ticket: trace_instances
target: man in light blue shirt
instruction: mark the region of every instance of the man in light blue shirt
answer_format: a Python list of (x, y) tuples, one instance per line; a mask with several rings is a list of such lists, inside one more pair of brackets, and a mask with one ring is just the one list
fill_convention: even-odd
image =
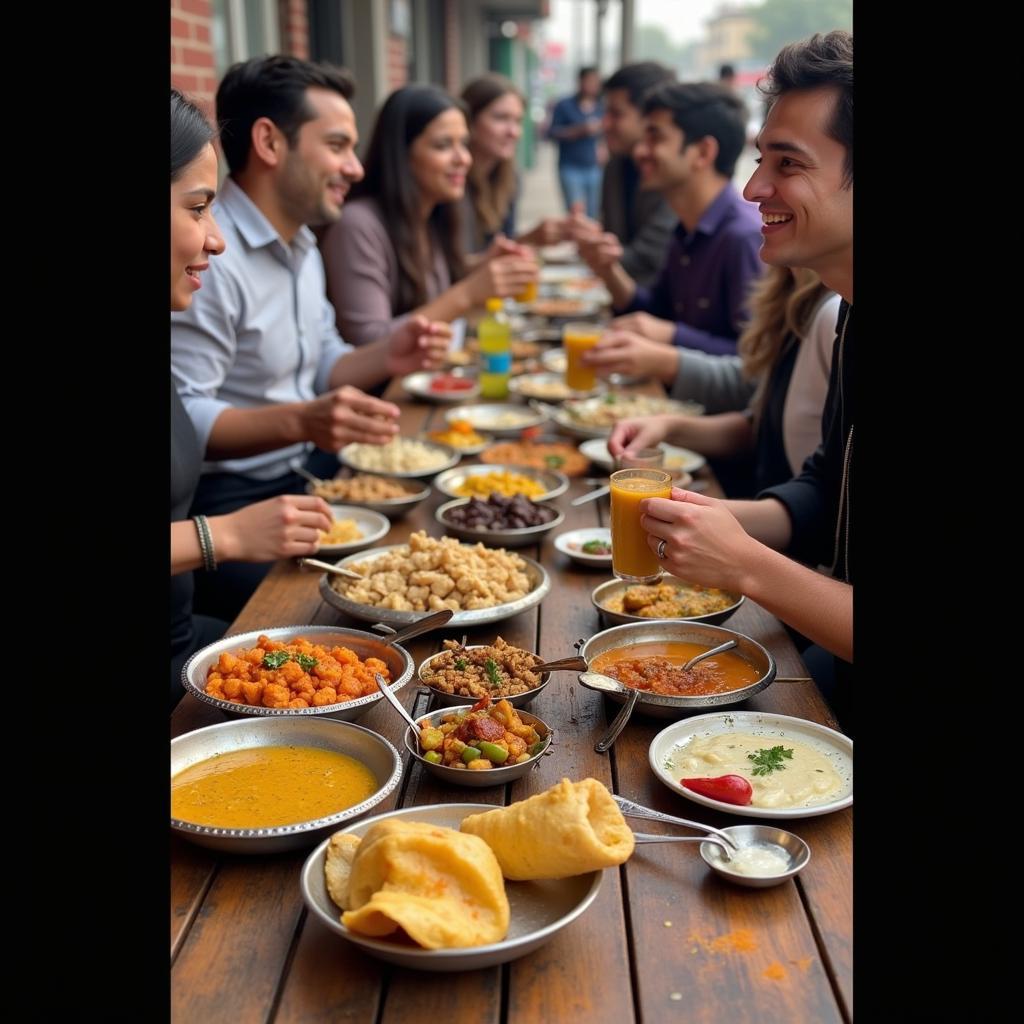
[[(211, 262), (189, 309), (172, 315), (171, 352), (173, 377), (206, 457), (191, 513), (222, 514), (275, 495), (301, 492), (306, 483), (291, 467), (302, 462), (316, 475), (331, 476), (339, 467), (333, 453), (349, 441), (384, 443), (398, 433), (398, 407), (362, 392), (396, 375), (439, 364), (450, 336), (448, 326), (412, 317), (385, 339), (354, 350), (336, 332), (334, 311), (326, 298), (323, 264), (310, 226), (337, 221), (349, 186), (364, 175), (355, 152), (358, 135), (351, 105), (352, 84), (342, 72), (290, 57), (266, 57), (232, 66), (217, 91), (217, 117), (222, 126), (221, 144), (230, 170), (213, 210), (228, 247), (223, 258)], [(195, 608), (231, 621), (270, 566), (237, 563), (199, 576)]]

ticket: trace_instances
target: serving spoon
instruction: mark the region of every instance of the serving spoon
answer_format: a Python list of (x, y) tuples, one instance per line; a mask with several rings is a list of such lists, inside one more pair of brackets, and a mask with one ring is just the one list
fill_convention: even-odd
[(406, 710), (397, 697), (390, 688), (389, 684), (379, 672), (374, 674), (377, 685), (384, 696), (410, 727), (414, 733), (419, 734), (420, 728), (418, 724)]
[(369, 628), (386, 634), (382, 640), (385, 645), (394, 645), (411, 638), (439, 627), (448, 622), (455, 613), (451, 608), (444, 608), (412, 623), (397, 631), (385, 623), (377, 623)]
[(312, 558), (305, 557), (298, 560), (301, 566), (318, 569), (328, 573), (338, 575), (348, 579), (361, 580), (366, 579), (362, 575), (354, 571), (344, 567), (338, 566)]
[(661, 822), (696, 829), (718, 838), (728, 843), (734, 850), (739, 848), (731, 836), (717, 829), (699, 822), (667, 814), (642, 805), (623, 797), (613, 794), (613, 798), (624, 816)]
[(300, 465), (293, 465), (291, 468), (298, 474), (314, 485), (322, 485), (328, 482), (314, 475), (310, 472)]

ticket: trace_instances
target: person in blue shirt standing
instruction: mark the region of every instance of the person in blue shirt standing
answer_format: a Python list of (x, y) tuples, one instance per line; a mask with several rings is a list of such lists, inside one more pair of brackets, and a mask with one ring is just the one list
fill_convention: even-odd
[(588, 66), (580, 69), (578, 78), (579, 86), (576, 94), (562, 99), (554, 106), (548, 136), (559, 145), (559, 178), (567, 210), (579, 209), (578, 203), (589, 218), (596, 219), (599, 215), (601, 180), (601, 165), (598, 152), (598, 144), (602, 129), (603, 108), (600, 101), (601, 83), (597, 67)]

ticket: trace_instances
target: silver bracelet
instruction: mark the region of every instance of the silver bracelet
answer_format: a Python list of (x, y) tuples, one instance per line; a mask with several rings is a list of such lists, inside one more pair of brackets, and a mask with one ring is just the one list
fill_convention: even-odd
[(193, 521), (196, 527), (205, 570), (213, 572), (217, 569), (217, 565), (212, 537), (206, 517), (202, 515), (193, 516)]

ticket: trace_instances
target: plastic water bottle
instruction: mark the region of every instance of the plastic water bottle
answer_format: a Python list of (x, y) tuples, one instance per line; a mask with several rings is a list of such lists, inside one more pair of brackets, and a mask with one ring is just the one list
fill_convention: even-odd
[(511, 362), (511, 328), (508, 318), (503, 311), (503, 301), (499, 298), (489, 298), (486, 303), (487, 315), (478, 323), (477, 332), (481, 357), (480, 375), (481, 397), (491, 399), (507, 399)]

